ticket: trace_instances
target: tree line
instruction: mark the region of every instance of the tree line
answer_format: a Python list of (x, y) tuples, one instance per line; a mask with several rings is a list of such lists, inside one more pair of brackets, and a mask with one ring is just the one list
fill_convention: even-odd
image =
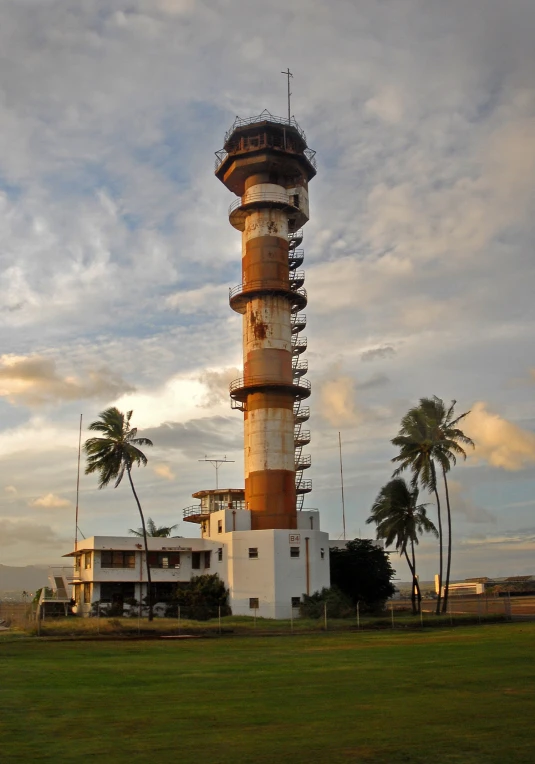
[[(439, 554), (439, 582), (436, 609), (437, 615), (447, 610), (451, 569), (452, 537), (451, 503), (448, 482), (448, 474), (459, 458), (466, 459), (465, 446), (475, 447), (474, 442), (460, 429), (459, 424), (470, 412), (455, 415), (455, 399), (448, 408), (439, 397), (421, 398), (418, 405), (411, 408), (402, 419), (398, 434), (390, 441), (400, 451), (391, 461), (399, 465), (394, 471), (391, 480), (382, 487), (372, 507), (367, 523), (376, 523), (377, 538), (383, 540), (386, 546), (395, 545), (396, 550), (406, 559), (412, 578), (411, 596), (413, 612), (418, 613), (421, 608), (421, 593), (416, 568), (415, 548), (421, 535), (428, 532), (438, 538)], [(418, 504), (419, 488), (422, 488), (435, 497), (438, 529), (427, 515), (427, 504)], [(441, 481), (445, 500), (447, 535), (446, 572), (444, 578), (444, 553), (443, 504), (439, 490)], [(409, 485), (400, 475), (406, 470), (412, 473)]]

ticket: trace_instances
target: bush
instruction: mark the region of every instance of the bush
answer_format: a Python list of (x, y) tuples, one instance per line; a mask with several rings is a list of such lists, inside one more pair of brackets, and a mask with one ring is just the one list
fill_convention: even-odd
[(354, 615), (354, 608), (350, 598), (345, 595), (336, 587), (324, 588), (320, 591), (316, 592), (309, 596), (303, 594), (303, 600), (300, 605), (300, 615), (304, 618), (317, 619), (324, 616), (325, 608), (325, 604), (327, 607), (327, 616), (333, 618), (348, 618)]
[(228, 604), (228, 591), (217, 574), (210, 575), (206, 574), (192, 578), (188, 585), (177, 588), (175, 595), (174, 602), (168, 604), (166, 611), (167, 617), (177, 617), (179, 605), (182, 617), (194, 620), (206, 620), (217, 617), (220, 611), (221, 616), (231, 615), (231, 610)]

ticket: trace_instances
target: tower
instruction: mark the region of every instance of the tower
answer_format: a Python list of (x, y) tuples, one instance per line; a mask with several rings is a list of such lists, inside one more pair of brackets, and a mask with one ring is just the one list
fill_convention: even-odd
[(314, 152), (307, 147), (305, 135), (294, 119), (284, 120), (264, 111), (261, 115), (247, 119), (237, 118), (225, 137), (224, 148), (216, 153), (216, 177), (238, 197), (228, 208), (231, 226), (242, 232), (242, 283), (229, 291), (230, 308), (243, 315), (243, 376), (230, 384), (231, 406), (244, 412), (245, 504), (251, 513), (251, 530), (296, 529), (298, 507), (302, 508), (303, 495), (311, 490), (311, 481), (303, 478), (303, 471), (310, 466), (310, 456), (302, 455), (302, 449), (310, 440), (310, 433), (301, 427), (309, 416), (309, 409), (301, 403), (310, 396), (310, 382), (304, 378), (308, 365), (301, 357), (308, 342), (299, 334), (307, 324), (302, 311), (307, 303), (303, 271), (298, 270), (305, 256), (299, 246), (303, 238), (301, 228), (309, 219), (308, 183), (316, 173)]

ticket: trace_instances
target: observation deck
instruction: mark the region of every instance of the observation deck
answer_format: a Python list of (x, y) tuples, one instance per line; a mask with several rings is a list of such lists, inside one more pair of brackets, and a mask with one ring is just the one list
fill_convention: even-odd
[(308, 479), (308, 480), (296, 480), (296, 492), (298, 495), (308, 493), (312, 491), (312, 481)]
[(266, 376), (253, 376), (251, 377), (242, 377), (235, 380), (230, 384), (229, 389), (230, 396), (234, 401), (245, 402), (249, 394), (270, 390), (276, 390), (291, 393), (296, 400), (302, 400), (308, 398), (311, 392), (311, 385), (309, 380), (305, 379), (295, 379), (291, 382), (285, 382), (278, 378), (270, 378)]
[(292, 286), (291, 282), (266, 280), (260, 280), (240, 284), (234, 287), (229, 289), (229, 302), (231, 309), (243, 315), (246, 311), (246, 307), (249, 300), (263, 295), (273, 295), (286, 297), (290, 301), (292, 314), (296, 314), (306, 306), (307, 302), (307, 292), (303, 287), (295, 288)]

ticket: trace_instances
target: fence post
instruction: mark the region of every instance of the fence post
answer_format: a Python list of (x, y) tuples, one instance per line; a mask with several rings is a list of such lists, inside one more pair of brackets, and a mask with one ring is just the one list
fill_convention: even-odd
[(393, 630), (394, 628), (394, 614), (393, 601), (391, 601), (391, 626)]
[(511, 595), (508, 591), (506, 600), (504, 601), (507, 618), (507, 620), (512, 621)]
[(357, 601), (357, 629), (360, 630), (360, 601)]
[(477, 599), (477, 607), (478, 623), (481, 624), (481, 611), (479, 595)]
[(290, 610), (290, 623), (291, 631), (293, 634), (293, 606), (291, 603)]
[(453, 615), (451, 607), (451, 600), (452, 599), (448, 598), (448, 602), (447, 607), (450, 617), (450, 626), (454, 627), (453, 626)]
[(97, 633), (99, 636), (100, 632), (100, 602), (97, 602)]
[(254, 610), (254, 627), (256, 630), (257, 611), (257, 607), (255, 607)]
[(422, 629), (424, 625), (423, 618), (423, 612), (422, 601), (421, 599), (419, 604), (420, 610), (420, 619), (421, 627)]
[(180, 628), (181, 612), (180, 605), (178, 605), (177, 608), (177, 632), (179, 636), (180, 634)]
[(327, 604), (328, 603), (324, 602), (324, 630), (327, 631)]
[(218, 625), (219, 635), (221, 635), (221, 607), (219, 604), (218, 609)]

